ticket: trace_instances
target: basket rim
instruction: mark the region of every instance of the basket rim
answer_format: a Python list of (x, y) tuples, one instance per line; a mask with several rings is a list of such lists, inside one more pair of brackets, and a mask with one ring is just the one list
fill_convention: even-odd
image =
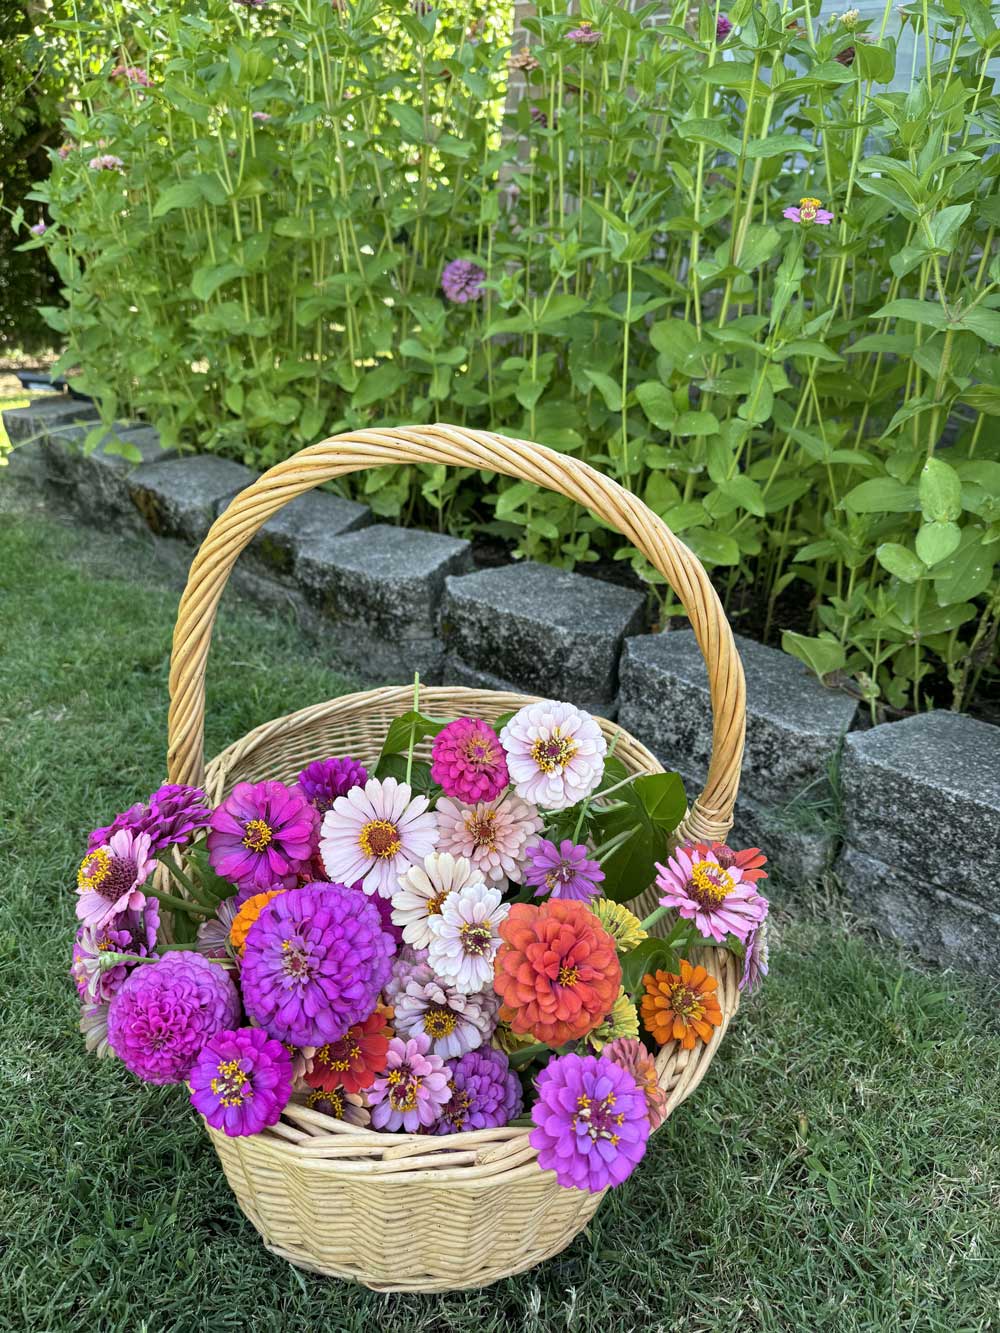
[[(241, 1151), (256, 1150), (343, 1176), (414, 1180), (424, 1175), (435, 1182), (494, 1183), (501, 1173), (506, 1181), (537, 1168), (537, 1151), (528, 1143), (532, 1126), (505, 1126), (436, 1137), (404, 1132), (386, 1133), (353, 1126), (295, 1102), (288, 1104), (277, 1124), (241, 1142)], [(267, 740), (328, 718), (376, 705), (394, 708), (413, 703), (413, 686), (382, 686), (375, 689), (346, 694), (263, 723), (221, 751), (207, 765), (204, 788), (213, 804), (224, 798), (228, 774)], [(709, 1041), (685, 1052), (675, 1040), (662, 1048), (654, 1059), (661, 1088), (669, 1094), (664, 1122), (697, 1087), (710, 1065), (740, 1003), (735, 960), (728, 950), (705, 947), (692, 951), (692, 961), (713, 960), (712, 975), (717, 976), (723, 1020)], [(539, 700), (537, 696), (468, 687), (420, 686), (421, 701), (459, 702), (478, 715), (498, 715)], [(660, 761), (617, 722), (594, 715), (607, 738), (616, 734), (624, 739), (624, 753), (634, 756), (634, 765), (650, 772), (664, 771)], [(209, 1136), (220, 1143), (227, 1141), (223, 1132), (212, 1128), (202, 1118)], [(448, 1157), (461, 1159), (447, 1166)]]

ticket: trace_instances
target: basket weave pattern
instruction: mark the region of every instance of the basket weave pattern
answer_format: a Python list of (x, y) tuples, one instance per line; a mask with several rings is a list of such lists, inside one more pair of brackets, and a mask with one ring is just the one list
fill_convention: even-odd
[[(374, 1133), (293, 1103), (276, 1126), (252, 1137), (235, 1139), (207, 1129), (241, 1207), (273, 1252), (309, 1270), (357, 1280), (378, 1290), (437, 1291), (481, 1286), (533, 1266), (564, 1248), (591, 1218), (602, 1196), (560, 1187), (552, 1173), (540, 1171), (525, 1128), (511, 1126), (439, 1137)], [(743, 672), (725, 616), (703, 567), (653, 513), (627, 491), (588, 467), (537, 445), (452, 426), (357, 431), (314, 446), (275, 467), (237, 497), (213, 526), (195, 560), (179, 610), (172, 657), (168, 768), (171, 782), (204, 784), (211, 803), (219, 803), (238, 781), (292, 780), (308, 762), (334, 754), (349, 754), (373, 766), (391, 720), (412, 705), (411, 687), (387, 687), (322, 703), (257, 728), (203, 767), (204, 672), (218, 602), (236, 557), (270, 515), (301, 492), (345, 473), (395, 462), (427, 462), (488, 469), (535, 482), (574, 499), (627, 536), (667, 578), (685, 606), (706, 659), (714, 713), (714, 746), (705, 792), (692, 803), (676, 838), (722, 839), (730, 828), (744, 738)], [(671, 1112), (698, 1087), (739, 1003), (737, 966), (728, 951), (709, 950), (700, 959), (718, 978), (723, 1022), (708, 1043), (686, 1052), (672, 1042), (660, 1051), (656, 1068)], [(530, 697), (490, 691), (433, 687), (421, 690), (421, 708), (434, 716), (478, 716), (490, 721), (531, 701)], [(598, 718), (607, 739), (617, 736), (615, 754), (630, 772), (662, 772), (654, 755), (614, 724)], [(651, 885), (630, 906), (642, 916), (657, 904)], [(429, 757), (429, 741), (416, 754)]]

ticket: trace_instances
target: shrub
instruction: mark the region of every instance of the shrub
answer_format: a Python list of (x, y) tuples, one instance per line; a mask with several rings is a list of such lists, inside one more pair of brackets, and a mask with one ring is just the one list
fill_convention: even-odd
[[(660, 24), (617, 3), (539, 4), (529, 56), (511, 52), (498, 12), (470, 35), (460, 11), (381, 0), (253, 8), (214, 0), (137, 13), (129, 56), (117, 45), (65, 127), (74, 146), (39, 190), (56, 224), (42, 240), (62, 278), (68, 309), (49, 313), (109, 416), (137, 411), (155, 420), (167, 441), (232, 454), (260, 468), (329, 433), (369, 424), (450, 419), (538, 439), (604, 469), (644, 498), (716, 572), (733, 615), (766, 639), (776, 636), (823, 675), (846, 672), (872, 704), (897, 709), (968, 702), (988, 669), (1000, 614), (1000, 452), (994, 420), (1000, 412), (997, 97), (986, 68), (998, 31), (983, 1), (903, 11), (929, 61), (908, 93), (884, 91), (895, 73), (894, 10), (873, 26), (852, 13), (822, 24), (811, 12), (736, 0), (727, 31), (708, 7)], [(380, 514), (514, 538), (520, 553), (571, 567), (615, 554), (654, 585), (659, 577), (613, 535), (560, 498), (489, 475), (462, 486), (441, 468), (385, 469), (356, 479), (355, 488)], [(528, 83), (500, 135), (498, 105), (510, 59)], [(108, 77), (118, 64), (137, 65), (142, 78)]]

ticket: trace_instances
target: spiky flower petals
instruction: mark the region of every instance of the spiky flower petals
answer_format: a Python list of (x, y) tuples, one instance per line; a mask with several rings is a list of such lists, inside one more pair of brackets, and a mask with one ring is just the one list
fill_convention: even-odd
[(605, 877), (599, 862), (589, 859), (587, 847), (564, 838), (558, 846), (543, 837), (526, 849), (527, 868), (524, 875), (525, 884), (534, 886), (536, 898), (548, 894), (553, 898), (574, 899), (589, 903), (600, 891), (599, 885)]
[(108, 1016), (108, 1043), (128, 1069), (146, 1082), (164, 1084), (184, 1081), (206, 1041), (218, 1031), (235, 1026), (240, 1012), (239, 994), (224, 968), (191, 951), (173, 951), (154, 962), (136, 965), (111, 1003)]
[(651, 1130), (657, 1129), (665, 1117), (667, 1098), (664, 1089), (660, 1086), (654, 1060), (640, 1040), (633, 1037), (618, 1037), (604, 1048), (603, 1055), (627, 1071), (633, 1077), (645, 1096)]
[(523, 1102), (520, 1080), (510, 1068), (507, 1057), (500, 1051), (488, 1047), (470, 1052), (448, 1063), (451, 1096), (433, 1130), (439, 1135), (504, 1126), (521, 1114)]
[(519, 880), (524, 862), (526, 847), (533, 835), (541, 829), (543, 822), (536, 807), (512, 794), (489, 802), (479, 802), (473, 806), (462, 805), (446, 797), (439, 798), (436, 811), (440, 830), (438, 849), (469, 860), (473, 868), (490, 884), (505, 890), (509, 879)]
[(193, 836), (208, 826), (212, 813), (202, 788), (167, 783), (163, 785), (150, 795), (147, 802), (137, 804), (117, 815), (109, 826), (96, 829), (91, 833), (88, 844), (89, 851), (107, 843), (112, 835), (121, 829), (129, 829), (136, 833), (149, 834), (151, 855), (170, 845), (185, 846)]
[(582, 1037), (596, 1027), (611, 1012), (623, 978), (614, 941), (584, 904), (573, 900), (549, 900), (539, 906), (515, 903), (500, 930), (502, 942), (496, 958), (494, 985), (503, 1002), (499, 1016), (517, 1033), (531, 1032), (536, 1039), (554, 1047)]
[(406, 1041), (394, 1037), (389, 1043), (384, 1076), (377, 1078), (368, 1096), (372, 1112), (371, 1122), (374, 1129), (415, 1131), (433, 1125), (450, 1098), (449, 1072), (441, 1057), (429, 1053), (430, 1041), (426, 1036), (419, 1035)]
[(746, 942), (746, 948), (743, 972), (738, 989), (752, 992), (769, 972), (768, 922), (766, 918), (751, 934)]
[(357, 1093), (371, 1086), (379, 1072), (384, 1069), (391, 1031), (384, 1010), (376, 1009), (361, 1022), (351, 1026), (339, 1040), (325, 1044), (314, 1051), (310, 1069), (304, 1074), (305, 1081), (310, 1087), (330, 1092), (340, 1086), (348, 1093)]
[(78, 869), (76, 914), (85, 926), (100, 928), (108, 925), (124, 912), (141, 910), (146, 900), (141, 888), (156, 865), (150, 851), (150, 836), (145, 833), (136, 833), (129, 829), (121, 829), (112, 834), (107, 844), (88, 852)]
[(645, 1096), (630, 1073), (608, 1058), (567, 1054), (550, 1061), (537, 1078), (538, 1096), (531, 1113), (536, 1126), (528, 1140), (537, 1151), (540, 1168), (554, 1171), (560, 1185), (597, 1192), (625, 1181), (644, 1154), (650, 1130)]
[(496, 732), (482, 720), (460, 717), (443, 728), (433, 740), (431, 772), (433, 780), (441, 786), (446, 796), (471, 804), (495, 799), (508, 786), (509, 778), (505, 756)]
[(436, 974), (462, 993), (469, 995), (487, 988), (492, 981), (494, 959), (500, 944), (500, 929), (510, 910), (509, 905), (502, 902), (502, 891), (479, 882), (466, 885), (445, 900), (438, 915), (428, 918), (432, 936), (427, 959)]
[(390, 976), (395, 943), (382, 929), (378, 909), (358, 892), (343, 885), (323, 883), (281, 893), (267, 904), (247, 933), (241, 978), (244, 1001), (249, 1016), (277, 1039), (298, 1046), (319, 1046), (336, 1041), (374, 1010), (379, 993)]
[(648, 935), (638, 918), (624, 906), (604, 897), (599, 897), (590, 904), (591, 910), (614, 940), (620, 953), (633, 951)]
[(434, 852), (425, 857), (422, 865), (409, 866), (399, 877), (399, 888), (392, 896), (392, 920), (402, 931), (403, 941), (415, 948), (427, 949), (433, 937), (430, 925), (431, 918), (440, 914), (443, 904), (451, 894), (473, 883), (484, 883), (481, 874), (473, 869), (469, 860), (443, 852)]
[(501, 735), (512, 783), (520, 798), (548, 810), (560, 810), (573, 805), (593, 792), (601, 780), (607, 746), (604, 736), (593, 717), (568, 703), (545, 701), (527, 705), (517, 712), (503, 728)]
[(299, 871), (309, 863), (318, 823), (318, 816), (302, 794), (277, 781), (238, 783), (223, 803), (213, 812), (207, 842), (209, 858), (217, 874), (237, 886), (242, 899), (270, 890), (295, 888)]
[(465, 994), (438, 977), (422, 981), (413, 978), (394, 999), (394, 1023), (399, 1036), (410, 1037), (422, 1033), (431, 1039), (431, 1051), (447, 1059), (453, 1059), (479, 1047), (489, 1040), (495, 1027), (499, 1002), (491, 987), (472, 994)]
[(289, 1100), (292, 1088), (292, 1061), (285, 1047), (258, 1027), (220, 1031), (206, 1043), (189, 1076), (191, 1103), (213, 1128), (223, 1130), (228, 1137), (252, 1135), (276, 1123)]
[(687, 960), (680, 960), (680, 975), (659, 971), (643, 976), (644, 993), (641, 1003), (642, 1020), (646, 1029), (657, 1043), (662, 1045), (671, 1040), (678, 1040), (684, 1049), (693, 1049), (699, 1039), (704, 1042), (711, 1040), (712, 1028), (722, 1025), (722, 1013), (715, 993), (718, 983), (702, 966), (693, 967)]
[(414, 796), (409, 785), (388, 777), (383, 780), (372, 778), (362, 787), (356, 787), (337, 799), (323, 818), (320, 847), (327, 873), (335, 880), (348, 884), (361, 883), (365, 893), (391, 897), (397, 889), (398, 876), (412, 865), (419, 864), (437, 846), (439, 824), (426, 796)]
[(702, 936), (722, 943), (730, 933), (742, 942), (767, 914), (767, 901), (755, 892), (754, 884), (745, 881), (741, 870), (734, 863), (726, 870), (713, 855), (700, 853), (692, 844), (677, 848), (666, 866), (657, 863), (657, 886), (661, 891), (660, 904), (678, 910), (681, 917), (693, 921)]

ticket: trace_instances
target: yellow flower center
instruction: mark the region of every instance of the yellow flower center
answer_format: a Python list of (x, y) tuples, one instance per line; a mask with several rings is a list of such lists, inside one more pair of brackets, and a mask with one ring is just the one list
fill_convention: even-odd
[(531, 747), (531, 755), (541, 772), (550, 773), (563, 769), (572, 759), (579, 748), (570, 738), (564, 737), (557, 727), (549, 738), (538, 738)]
[(326, 1103), (329, 1107), (328, 1114), (338, 1119), (343, 1118), (344, 1104), (342, 1090), (338, 1088), (330, 1091), (325, 1091), (321, 1089), (315, 1089), (307, 1096), (306, 1103), (310, 1108), (316, 1108), (319, 1103)]
[(428, 899), (426, 908), (428, 916), (433, 915), (440, 915), (443, 904), (447, 899), (450, 893), (446, 892), (437, 896)]
[(331, 1070), (343, 1072), (350, 1068), (352, 1062), (360, 1052), (360, 1047), (350, 1031), (336, 1043), (326, 1044), (317, 1051), (316, 1060)]
[(496, 841), (496, 815), (493, 810), (481, 815), (467, 814), (465, 818), (466, 830), (477, 848), (484, 848), (491, 851), (495, 849)]
[(264, 820), (254, 819), (248, 822), (246, 826), (242, 845), (248, 849), (257, 852), (262, 852), (268, 847), (272, 840), (273, 836), (272, 830)]
[(592, 1141), (596, 1142), (600, 1139), (608, 1140), (614, 1147), (620, 1142), (620, 1136), (613, 1131), (624, 1124), (624, 1113), (613, 1112), (616, 1100), (615, 1096), (612, 1092), (601, 1103), (596, 1103), (586, 1094), (580, 1094), (577, 1100), (577, 1111), (573, 1118), (573, 1128), (575, 1133), (581, 1124)]
[(558, 976), (558, 983), (563, 986), (572, 987), (577, 983), (579, 978), (578, 971), (575, 967), (568, 968), (565, 966), (561, 966)]
[(456, 1016), (451, 1010), (443, 1006), (435, 1006), (428, 1009), (424, 1016), (423, 1025), (426, 1035), (434, 1039), (438, 1039), (449, 1036), (454, 1030), (457, 1024)]
[(380, 819), (367, 822), (362, 828), (359, 835), (359, 844), (366, 856), (385, 859), (395, 856), (399, 851), (402, 845), (397, 825), (389, 821)]
[(97, 889), (110, 873), (111, 851), (106, 847), (101, 847), (85, 856), (79, 868), (77, 876), (77, 885), (80, 890)]
[(489, 949), (492, 938), (492, 929), (490, 925), (477, 923), (464, 923), (459, 930), (464, 953), (476, 956), (485, 956)]
[(681, 983), (676, 983), (669, 989), (669, 999), (671, 1008), (676, 1016), (688, 1022), (702, 1019), (704, 1011), (700, 995)]
[(212, 1079), (210, 1085), (212, 1092), (218, 1096), (222, 1107), (238, 1107), (253, 1096), (253, 1089), (246, 1079), (239, 1060), (234, 1059), (227, 1061), (221, 1061), (217, 1068), (217, 1076)]
[(415, 1109), (417, 1102), (417, 1083), (408, 1070), (394, 1069), (388, 1074), (387, 1081), (389, 1088), (389, 1099), (390, 1105), (394, 1110), (405, 1111)]
[(688, 886), (688, 892), (700, 905), (707, 908), (716, 907), (730, 894), (735, 890), (735, 884), (732, 877), (727, 870), (711, 862), (699, 862), (692, 867), (691, 876)]

